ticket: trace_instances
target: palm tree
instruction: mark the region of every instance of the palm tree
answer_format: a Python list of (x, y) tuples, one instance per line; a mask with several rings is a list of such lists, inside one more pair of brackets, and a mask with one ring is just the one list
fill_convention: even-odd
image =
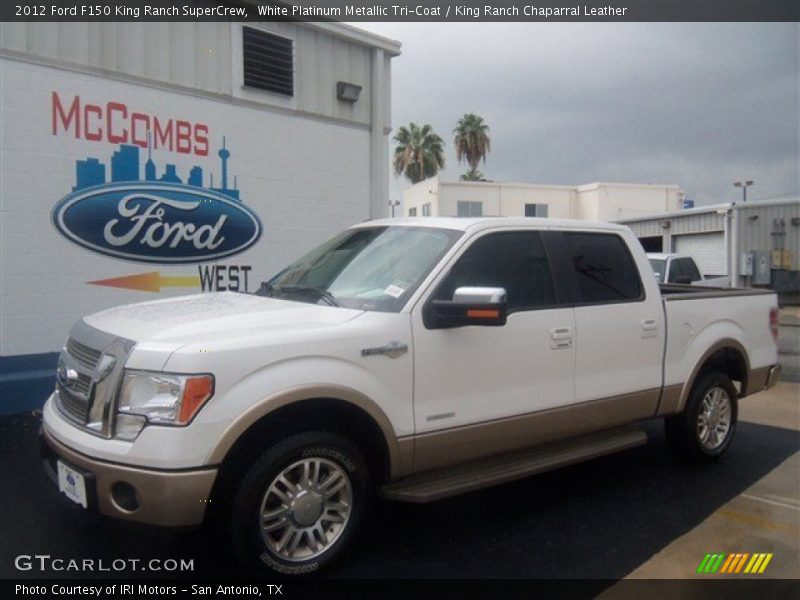
[(427, 124), (420, 126), (411, 121), (408, 127), (401, 126), (393, 138), (396, 143), (393, 159), (393, 164), (396, 176), (405, 175), (413, 184), (435, 175), (444, 167), (444, 142), (440, 136), (434, 132), (431, 126)]
[(474, 113), (467, 113), (459, 120), (456, 127), (453, 131), (455, 135), (454, 141), (457, 159), (460, 162), (465, 161), (471, 169), (465, 175), (471, 180), (470, 174), (474, 175), (481, 160), (485, 162), (486, 156), (490, 150), (489, 126), (485, 122), (482, 117)]
[(480, 170), (474, 169), (470, 169), (460, 176), (460, 180), (465, 181), (487, 181), (484, 174)]

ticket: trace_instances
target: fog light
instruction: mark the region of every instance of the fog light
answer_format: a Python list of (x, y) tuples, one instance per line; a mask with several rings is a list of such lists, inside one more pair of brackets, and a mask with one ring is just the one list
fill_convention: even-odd
[(111, 491), (113, 500), (117, 506), (126, 511), (132, 512), (139, 508), (139, 503), (138, 496), (134, 487), (128, 483), (124, 482), (117, 482), (113, 484)]

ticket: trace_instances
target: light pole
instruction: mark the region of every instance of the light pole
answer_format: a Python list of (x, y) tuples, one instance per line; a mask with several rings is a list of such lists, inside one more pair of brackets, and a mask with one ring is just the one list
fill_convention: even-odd
[(753, 180), (745, 180), (743, 181), (738, 181), (734, 182), (734, 186), (742, 188), (743, 194), (743, 202), (746, 202), (747, 198), (747, 188), (753, 185)]
[(397, 200), (389, 200), (389, 202), (391, 213), (391, 218), (395, 218), (395, 207), (400, 206), (401, 202)]

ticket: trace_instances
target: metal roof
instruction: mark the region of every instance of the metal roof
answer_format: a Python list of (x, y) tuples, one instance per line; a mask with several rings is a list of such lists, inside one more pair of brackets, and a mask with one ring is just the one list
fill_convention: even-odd
[(800, 198), (785, 198), (787, 199), (763, 200), (756, 200), (743, 203), (732, 202), (703, 206), (675, 211), (655, 214), (639, 217), (620, 219), (614, 222), (623, 223), (640, 222), (668, 218), (672, 218), (717, 212), (723, 214), (731, 210), (737, 210), (745, 208), (774, 206), (779, 205), (787, 205), (800, 203)]

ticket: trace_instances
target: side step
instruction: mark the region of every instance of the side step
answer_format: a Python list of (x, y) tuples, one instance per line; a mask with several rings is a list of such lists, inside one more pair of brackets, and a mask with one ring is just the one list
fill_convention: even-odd
[(383, 497), (392, 500), (416, 503), (424, 503), (504, 483), (641, 445), (647, 443), (647, 434), (637, 427), (625, 427), (600, 433), (570, 439), (522, 451), (492, 457), (464, 465), (442, 469), (411, 476), (384, 486), (381, 491)]

